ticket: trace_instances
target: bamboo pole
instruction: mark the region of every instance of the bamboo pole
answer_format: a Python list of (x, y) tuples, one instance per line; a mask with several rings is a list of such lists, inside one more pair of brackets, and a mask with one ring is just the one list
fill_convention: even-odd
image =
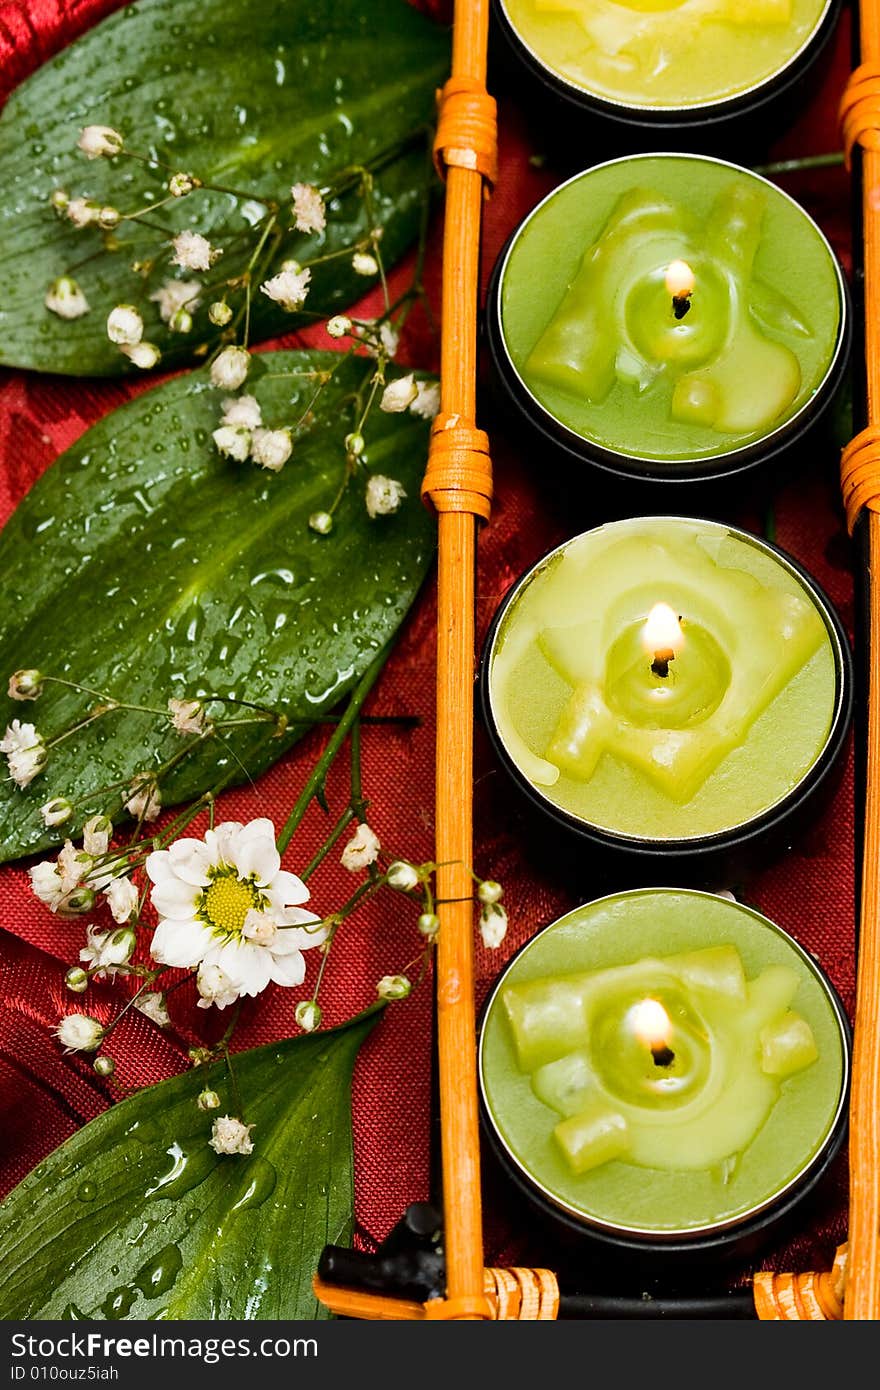
[[(448, 1299), (456, 1300), (483, 1296), (483, 1261), (474, 998), (472, 864), (474, 619), (476, 521), (468, 512), (448, 511), (439, 514), (437, 676), (436, 847), (440, 929), (437, 948), (437, 1014), (445, 1250)], [(476, 407), (478, 269), (483, 180), (475, 170), (453, 166), (448, 168), (443, 259), (441, 374), (441, 407), (443, 414), (474, 420)], [(456, 0), (453, 37), (452, 76), (485, 82), (489, 0)]]
[(861, 108), (858, 137), (862, 146), (865, 302), (865, 340), (868, 429), (859, 438), (865, 442), (862, 481), (868, 481), (869, 494), (865, 499), (870, 592), (868, 634), (868, 689), (867, 768), (853, 1072), (850, 1114), (850, 1173), (849, 1268), (843, 1315), (848, 1320), (876, 1320), (880, 1315), (880, 512), (880, 459), (876, 437), (880, 420), (880, 138), (873, 138), (880, 127), (880, 0), (860, 0), (861, 69), (857, 70), (843, 109), (858, 99)]

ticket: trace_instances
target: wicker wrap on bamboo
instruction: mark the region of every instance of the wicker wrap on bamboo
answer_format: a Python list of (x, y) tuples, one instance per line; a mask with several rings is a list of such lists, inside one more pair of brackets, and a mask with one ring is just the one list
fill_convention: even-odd
[(756, 1312), (760, 1320), (842, 1320), (848, 1256), (847, 1245), (838, 1248), (832, 1269), (826, 1273), (788, 1274), (758, 1273), (754, 1278), (753, 1290)]
[(493, 492), (492, 473), (488, 436), (473, 423), (455, 415), (440, 414), (436, 417), (432, 429), (428, 466), (422, 482), (421, 494), (438, 512), (461, 511), (489, 520)]
[(452, 76), (437, 94), (438, 110), (438, 125), (434, 143), (434, 161), (439, 174), (445, 178), (446, 167), (453, 166), (477, 171), (485, 181), (484, 190), (487, 196), (497, 181), (497, 120), (496, 103), (480, 80), (471, 76)]
[(512, 1268), (508, 1269), (484, 1269), (483, 1274), (483, 1291), (482, 1295), (434, 1299), (421, 1303), (329, 1284), (315, 1277), (312, 1288), (320, 1302), (338, 1316), (372, 1320), (411, 1320), (426, 1321), (481, 1320), (515, 1321), (555, 1320), (559, 1307), (559, 1290), (555, 1275), (547, 1269)]

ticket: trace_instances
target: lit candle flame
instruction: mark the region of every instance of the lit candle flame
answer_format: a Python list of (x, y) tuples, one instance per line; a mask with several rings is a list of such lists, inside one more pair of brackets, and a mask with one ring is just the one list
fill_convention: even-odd
[(684, 635), (677, 613), (666, 603), (660, 602), (652, 608), (645, 622), (642, 638), (646, 651), (656, 659), (663, 658), (671, 660), (684, 643)]
[(673, 299), (688, 298), (694, 292), (696, 281), (694, 272), (688, 263), (681, 259), (677, 259), (670, 263), (666, 273), (665, 284), (667, 291)]
[(672, 1030), (670, 1018), (660, 1002), (648, 997), (632, 1007), (630, 1014), (633, 1031), (638, 1040), (654, 1052), (667, 1049)]

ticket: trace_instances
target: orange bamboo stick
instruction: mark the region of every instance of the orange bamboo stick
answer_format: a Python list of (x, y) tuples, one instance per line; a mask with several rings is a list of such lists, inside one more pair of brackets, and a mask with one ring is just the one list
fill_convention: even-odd
[[(475, 520), (472, 514), (450, 511), (439, 514), (437, 681), (436, 844), (438, 896), (442, 901), (437, 951), (438, 1050), (447, 1295), (451, 1300), (483, 1296), (483, 1261), (474, 1000), (472, 879), (472, 828)], [(443, 264), (441, 373), (442, 413), (471, 421), (475, 418), (479, 239), (484, 182), (478, 171), (450, 166), (447, 178)], [(451, 75), (485, 83), (488, 28), (488, 0), (456, 0)]]
[[(856, 1015), (850, 1123), (850, 1168), (849, 1271), (843, 1311), (846, 1320), (876, 1320), (880, 1315), (880, 521), (877, 478), (880, 461), (875, 446), (873, 498), (868, 500), (867, 518), (871, 596), (868, 641), (869, 662), (867, 778)], [(880, 426), (880, 203), (880, 148), (870, 148), (880, 140), (862, 138), (865, 299), (865, 337), (869, 426)], [(880, 128), (880, 1), (860, 0), (862, 69), (874, 67), (873, 130)]]

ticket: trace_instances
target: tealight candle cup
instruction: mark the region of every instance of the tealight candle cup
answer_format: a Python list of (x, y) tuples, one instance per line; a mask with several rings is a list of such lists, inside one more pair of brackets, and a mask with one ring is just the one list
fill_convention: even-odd
[[(665, 1287), (682, 1287), (711, 1271), (749, 1262), (803, 1219), (807, 1206), (816, 1202), (844, 1143), (851, 1045), (849, 1024), (840, 999), (822, 967), (791, 936), (752, 908), (692, 889), (637, 889), (588, 903), (538, 932), (500, 972), (482, 1009), (479, 1038), (480, 1115), (490, 1148), (539, 1229), (558, 1242), (562, 1264), (575, 1275), (597, 1265), (618, 1288), (662, 1278)], [(628, 1021), (650, 1006), (666, 1020), (668, 1042), (627, 1036)]]
[[(483, 720), (499, 762), (511, 778), (534, 827), (536, 842), (580, 888), (671, 880), (719, 890), (743, 880), (791, 846), (825, 807), (839, 782), (853, 707), (853, 659), (847, 635), (830, 600), (795, 560), (770, 543), (723, 523), (679, 517), (645, 517), (605, 524), (559, 545), (518, 579), (501, 602), (484, 643), (479, 681)], [(650, 625), (665, 606), (680, 635), (655, 636)]]
[[(580, 6), (586, 19), (579, 20), (577, 4), (540, 6), (536, 0), (493, 0), (493, 59), (502, 89), (514, 85), (521, 104), (547, 132), (555, 156), (580, 158), (585, 144), (606, 154), (671, 148), (715, 154), (765, 150), (807, 105), (822, 75), (822, 61), (840, 16), (843, 0), (795, 0), (787, 23), (781, 20), (779, 4), (767, 3), (764, 19), (757, 17), (750, 28), (742, 12), (750, 8), (730, 0), (728, 21), (693, 23), (687, 0), (645, 5), (616, 0)], [(657, 62), (658, 44), (663, 50), (663, 62)]]
[[(629, 511), (635, 487), (647, 510), (673, 486), (681, 495), (726, 494), (760, 476), (775, 484), (811, 456), (830, 422), (846, 373), (852, 334), (848, 288), (836, 257), (820, 228), (793, 199), (760, 175), (718, 159), (665, 153), (613, 160), (576, 175), (549, 194), (515, 230), (494, 266), (487, 297), (486, 329), (495, 382), (513, 427), (545, 468), (552, 462), (570, 491), (587, 483), (593, 501), (626, 497)], [(681, 271), (686, 272), (686, 294), (678, 294)]]

